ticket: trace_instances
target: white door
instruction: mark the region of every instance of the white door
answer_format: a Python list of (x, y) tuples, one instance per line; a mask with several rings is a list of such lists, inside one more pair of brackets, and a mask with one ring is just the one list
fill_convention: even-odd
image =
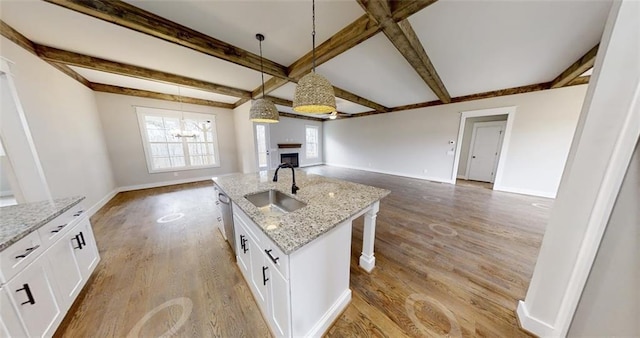
[(489, 182), (494, 182), (495, 174), (505, 127), (507, 121), (500, 121), (498, 122), (480, 122), (474, 124), (472, 139), (470, 147), (470, 157), (468, 161), (468, 172), (467, 176), (469, 180)]
[(288, 337), (290, 329), (290, 314), (289, 285), (288, 280), (283, 277), (272, 262), (268, 260), (264, 260), (267, 261), (268, 273), (268, 287), (269, 309), (269, 319), (272, 323), (272, 327), (276, 330), (276, 336), (283, 337)]
[(269, 125), (261, 123), (256, 123), (255, 126), (256, 144), (256, 148), (258, 163), (258, 170), (268, 170), (270, 166), (270, 153), (269, 149), (270, 145), (269, 132)]

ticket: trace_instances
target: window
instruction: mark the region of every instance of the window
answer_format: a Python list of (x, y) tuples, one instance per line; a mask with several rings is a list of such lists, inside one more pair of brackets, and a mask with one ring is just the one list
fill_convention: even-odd
[(310, 159), (319, 157), (318, 133), (318, 126), (306, 126), (306, 158)]
[(184, 170), (201, 168), (220, 167), (216, 130), (215, 115), (190, 113), (142, 107), (136, 107), (149, 173), (168, 171)]

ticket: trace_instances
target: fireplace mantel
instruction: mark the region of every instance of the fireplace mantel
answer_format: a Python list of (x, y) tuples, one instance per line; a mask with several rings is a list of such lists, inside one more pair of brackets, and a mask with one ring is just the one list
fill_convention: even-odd
[(301, 148), (301, 144), (297, 143), (278, 143), (278, 148)]

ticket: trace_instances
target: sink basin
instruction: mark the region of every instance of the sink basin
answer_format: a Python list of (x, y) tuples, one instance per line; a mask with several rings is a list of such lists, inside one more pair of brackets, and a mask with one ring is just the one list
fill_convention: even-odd
[(287, 195), (277, 190), (272, 189), (270, 190), (243, 196), (264, 213), (267, 215), (277, 216), (292, 212), (306, 206), (306, 203), (302, 202)]

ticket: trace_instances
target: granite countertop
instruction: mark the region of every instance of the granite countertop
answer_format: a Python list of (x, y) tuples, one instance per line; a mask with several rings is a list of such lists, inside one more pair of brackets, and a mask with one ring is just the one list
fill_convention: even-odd
[[(290, 168), (283, 168), (278, 173), (279, 178), (278, 182), (272, 182), (273, 171), (248, 174), (236, 174), (214, 178), (214, 182), (230, 197), (234, 204), (241, 208), (262, 230), (266, 235), (274, 241), (285, 254), (289, 254), (318, 237), (377, 201), (388, 195), (391, 191), (383, 189), (325, 177), (296, 170), (296, 184), (300, 189), (295, 196), (291, 194), (292, 177)], [(306, 203), (305, 207), (283, 215), (273, 216), (266, 215), (244, 197), (245, 195), (268, 190), (275, 189)]]
[(85, 198), (78, 195), (74, 197), (62, 198), (49, 201), (36, 202), (3, 207), (0, 208), (0, 252), (39, 228), (77, 204)]

